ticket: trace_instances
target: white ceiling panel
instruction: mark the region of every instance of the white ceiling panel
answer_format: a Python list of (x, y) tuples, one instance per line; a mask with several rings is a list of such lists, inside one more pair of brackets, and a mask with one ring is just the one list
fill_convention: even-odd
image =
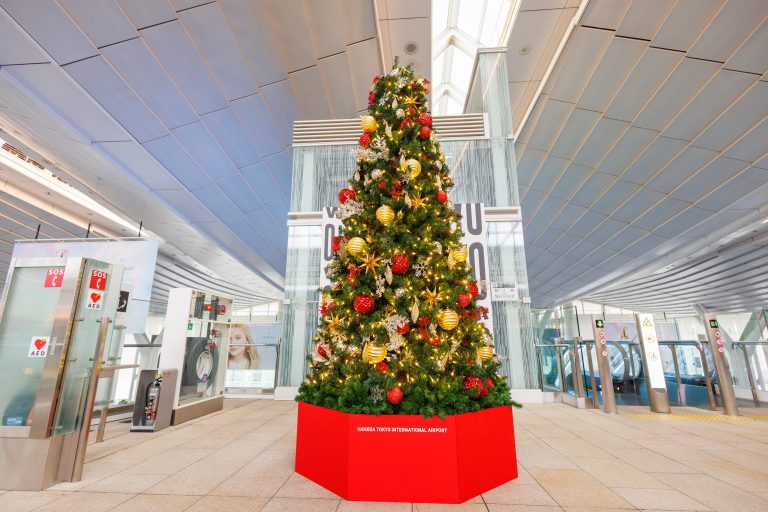
[(165, 168), (144, 149), (132, 141), (124, 141), (108, 142), (95, 142), (94, 146), (99, 148), (127, 173), (135, 175), (138, 180), (144, 183), (151, 189), (180, 189), (182, 186), (180, 182), (167, 172)]
[(40, 64), (38, 65), (10, 66), (6, 67), (1, 71), (8, 73), (32, 94), (51, 105), (56, 105), (55, 110), (73, 126), (77, 126), (90, 140), (126, 140), (130, 137), (127, 132), (115, 124), (113, 120), (94, 102), (83, 95), (77, 86), (68, 79), (62, 69), (52, 64)]
[[(292, 156), (292, 150), (273, 154), (266, 157), (264, 161), (268, 168), (271, 175), (278, 186), (277, 190), (282, 192), (283, 199), (290, 197), (291, 190)], [(274, 201), (282, 200), (273, 188), (272, 201), (265, 201), (265, 204), (270, 204)], [(281, 227), (285, 227), (285, 223), (281, 221), (279, 224)]]
[(592, 132), (590, 137), (581, 147), (573, 159), (574, 163), (591, 167), (596, 166), (606, 152), (624, 132), (629, 125), (628, 123), (607, 117), (603, 117), (596, 125)]
[(351, 74), (348, 58), (346, 54), (342, 52), (323, 58), (318, 61), (318, 66), (321, 78), (326, 90), (333, 90), (338, 92), (339, 94), (334, 95), (333, 100), (330, 104), (331, 118), (343, 118), (343, 113), (357, 110), (357, 106), (355, 100), (355, 92), (351, 83), (348, 78)]
[(661, 130), (703, 86), (706, 82), (710, 80), (721, 66), (717, 63), (686, 58), (677, 67), (635, 120), (635, 125), (655, 130)]
[(285, 80), (262, 87), (261, 90), (267, 104), (273, 120), (277, 126), (278, 132), (285, 145), (289, 145), (292, 139), (293, 122), (301, 118), (298, 108), (294, 100), (290, 86), (287, 80)]
[[(272, 37), (278, 44), (278, 50), (286, 67), (288, 73), (306, 68), (314, 65), (317, 57), (326, 55), (315, 55), (321, 51), (316, 52), (308, 33), (307, 15), (301, 0), (283, 0), (278, 2), (260, 2), (265, 14), (274, 28)], [(297, 37), (296, 29), (304, 32), (301, 37)]]
[(328, 103), (325, 89), (317, 85), (322, 83), (320, 72), (316, 66), (312, 66), (295, 72), (290, 73), (288, 81), (292, 90), (303, 119), (328, 119), (332, 117), (330, 107)]
[(611, 214), (611, 216), (621, 221), (630, 223), (637, 219), (641, 214), (666, 197), (664, 194), (644, 188), (639, 190), (630, 198)]
[(26, 32), (50, 55), (61, 65), (97, 55), (98, 51), (88, 39), (59, 6), (55, 0), (39, 0), (35, 2), (30, 2), (26, 0), (1, 0), (0, 5), (19, 25), (23, 26)]
[(0, 66), (15, 64), (40, 63), (48, 62), (49, 58), (42, 52), (39, 49), (30, 36), (19, 30), (17, 24), (4, 11), (0, 10), (0, 46), (3, 50), (0, 54)]
[(123, 10), (131, 20), (137, 29), (141, 29), (152, 26), (157, 25), (173, 20), (177, 18), (173, 8), (168, 0), (154, 0), (150, 2), (144, 2), (133, 0), (117, 0)]
[(209, 186), (211, 182), (210, 178), (197, 163), (192, 158), (182, 146), (174, 137), (169, 135), (148, 142), (142, 145), (169, 171), (189, 190), (195, 190)]
[(586, 88), (577, 103), (578, 107), (598, 112), (604, 112), (610, 101), (624, 82), (631, 71), (646, 50), (648, 45), (646, 41), (624, 38), (613, 38), (610, 43), (602, 59), (596, 68)]
[(670, 12), (665, 22), (652, 40), (651, 44), (656, 47), (682, 51), (686, 51), (690, 48), (725, 2), (725, 0), (678, 0)]
[(768, 13), (768, 3), (763, 0), (730, 0), (723, 7), (688, 52), (689, 57), (711, 60), (719, 62), (725, 62), (752, 32), (761, 24)]
[(599, 173), (592, 173), (571, 199), (570, 202), (577, 205), (588, 207), (601, 195), (602, 195), (615, 180), (615, 176)]
[(237, 168), (242, 168), (259, 161), (260, 157), (231, 108), (225, 108), (201, 116), (206, 126), (230, 158), (235, 164)]
[[(327, 27), (333, 26), (341, 21), (343, 25), (348, 25), (341, 20), (346, 20), (342, 4), (336, 0), (302, 1), (306, 21), (313, 42), (307, 50), (314, 53), (314, 57), (318, 60), (334, 55), (343, 54), (347, 42), (345, 30), (327, 30)], [(293, 16), (295, 17), (295, 10)]]
[(729, 69), (759, 74), (761, 75), (768, 71), (768, 54), (765, 50), (768, 46), (768, 24), (762, 23), (733, 55), (726, 62), (724, 68)]
[(670, 194), (671, 197), (679, 199), (693, 203), (738, 174), (751, 164), (747, 162), (724, 157), (719, 157), (709, 163)]
[(354, 99), (357, 111), (367, 109), (367, 98), (371, 85), (371, 79), (379, 73), (382, 68), (378, 39), (366, 39), (348, 46), (346, 51), (350, 69), (354, 71), (350, 80), (353, 87), (354, 95)]
[(701, 167), (710, 162), (716, 157), (718, 153), (714, 151), (702, 148), (692, 146), (685, 149), (678, 155), (652, 179), (646, 183), (649, 189), (664, 193), (669, 193), (683, 182), (689, 177), (695, 174)]
[(691, 140), (720, 114), (750, 86), (757, 81), (757, 77), (749, 74), (724, 70), (720, 70), (715, 76), (683, 110), (677, 118), (673, 120), (671, 124), (665, 128), (664, 135), (678, 139)]
[(262, 95), (256, 94), (230, 102), (236, 116), (248, 134), (257, 152), (261, 157), (281, 151), (285, 148), (285, 144), (280, 137), (273, 118)]
[[(346, 44), (351, 45), (355, 43), (377, 37), (376, 15), (372, 6), (373, 2), (369, 0), (364, 1), (354, 0), (341, 0), (341, 9), (344, 14), (344, 20), (343, 27), (346, 37)], [(305, 4), (312, 1), (313, 0), (304, 0)]]
[(657, 32), (669, 13), (675, 2), (674, 0), (655, 0), (648, 2), (632, 2), (626, 11), (621, 21), (616, 30), (616, 36), (645, 40), (650, 41)]
[(721, 151), (730, 145), (768, 114), (768, 82), (758, 81), (725, 112), (698, 137), (692, 141), (695, 145)]
[(622, 176), (624, 179), (638, 183), (644, 183), (670, 161), (686, 146), (686, 142), (681, 140), (664, 137), (658, 137), (629, 167)]
[(607, 117), (629, 121), (633, 120), (660, 85), (681, 61), (684, 56), (679, 52), (652, 48), (648, 48), (628, 77), (626, 81), (614, 98), (605, 113)]
[(281, 58), (271, 25), (263, 7), (265, 2), (234, 0), (220, 0), (219, 2), (231, 27), (245, 58), (248, 68), (258, 84), (262, 86), (285, 79), (287, 74), (287, 66)]
[(550, 98), (571, 103), (576, 102), (605, 51), (613, 38), (613, 32), (588, 28), (581, 26), (574, 30), (569, 46), (564, 52), (564, 57), (559, 61), (557, 79), (552, 88)]
[(554, 142), (557, 136), (573, 109), (573, 104), (561, 101), (552, 100), (547, 102), (546, 106), (539, 117), (536, 130), (534, 130), (528, 142), (528, 147), (543, 150), (549, 150)]
[(765, 119), (755, 126), (738, 141), (726, 150), (723, 154), (728, 157), (750, 162), (756, 162), (765, 156), (768, 151), (768, 144), (765, 143), (768, 141), (768, 119)]
[(234, 36), (221, 9), (220, 5), (216, 2), (212, 2), (203, 6), (180, 12), (179, 16), (198, 49), (202, 53), (225, 95), (230, 100), (256, 93), (258, 88)]
[(638, 156), (656, 137), (659, 133), (654, 131), (632, 126), (625, 132), (597, 167), (596, 171), (618, 176), (622, 174), (627, 168)]
[(571, 164), (551, 191), (549, 195), (565, 199), (570, 198), (586, 179), (592, 171), (592, 169), (584, 166), (580, 166), (575, 164)]
[(631, 4), (631, 0), (591, 0), (581, 21), (581, 24), (588, 27), (595, 27), (615, 31), (619, 26), (626, 12), (629, 8)]
[[(508, 47), (513, 50), (507, 52), (507, 65), (509, 70), (514, 70), (514, 76), (520, 76), (525, 77), (534, 76), (537, 67), (541, 65), (541, 59), (561, 15), (560, 7), (553, 9), (548, 9), (524, 11), (519, 12), (516, 22), (521, 28), (513, 32), (514, 38), (508, 41)], [(518, 49), (527, 47), (528, 51), (523, 54)], [(513, 101), (513, 105), (517, 104)]]
[(551, 155), (543, 164), (536, 175), (530, 187), (535, 190), (547, 192), (551, 189), (558, 180), (569, 163), (568, 159), (559, 158)]
[(631, 197), (636, 192), (642, 187), (637, 184), (621, 180), (617, 180), (611, 184), (609, 192), (603, 195), (589, 207), (591, 210), (604, 214), (610, 214)]
[(95, 2), (91, 0), (58, 0), (59, 3), (80, 28), (89, 38), (96, 47), (101, 47), (130, 39), (138, 36), (134, 26), (115, 0), (103, 0)]
[(77, 82), (135, 138), (140, 142), (151, 140), (165, 135), (167, 131), (151, 109), (141, 101), (101, 56), (68, 64), (65, 69)]
[(243, 177), (257, 196), (260, 202), (259, 209), (265, 204), (274, 201), (275, 199), (271, 191), (277, 188), (277, 184), (264, 163), (260, 162), (251, 166), (241, 169), (239, 175)]
[(166, 127), (173, 128), (197, 121), (197, 115), (185, 98), (164, 71), (161, 66), (141, 40), (137, 38), (128, 41), (112, 45), (101, 50), (103, 54), (109, 62), (129, 85), (164, 123)]
[(576, 108), (571, 113), (562, 130), (558, 135), (554, 145), (551, 151), (552, 155), (570, 159), (574, 156), (576, 152), (588, 136), (601, 117), (600, 113), (595, 111)]
[(655, 204), (647, 213), (632, 222), (632, 226), (650, 231), (666, 222), (671, 218), (690, 206), (691, 203), (668, 197)]
[(247, 214), (264, 207), (262, 201), (241, 175), (237, 174), (217, 181), (216, 184), (224, 193), (237, 207), (241, 212)]
[(227, 101), (181, 23), (175, 19), (175, 21), (143, 29), (141, 35), (144, 41), (198, 114), (203, 114), (226, 107)]
[(197, 121), (172, 130), (174, 136), (201, 167), (211, 179), (216, 180), (233, 175), (237, 172), (236, 167), (202, 122)]

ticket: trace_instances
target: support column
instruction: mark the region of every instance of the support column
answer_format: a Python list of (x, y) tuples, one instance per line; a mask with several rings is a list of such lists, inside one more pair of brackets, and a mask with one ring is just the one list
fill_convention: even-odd
[(740, 415), (733, 387), (732, 377), (725, 354), (725, 349), (717, 319), (715, 314), (705, 312), (703, 315), (704, 323), (718, 378), (719, 387), (725, 414), (736, 416)]
[(650, 408), (652, 412), (669, 414), (671, 411), (661, 356), (652, 315), (647, 313), (637, 313), (636, 320), (638, 336), (642, 351), (643, 363), (646, 375), (646, 385), (650, 401)]
[(613, 414), (617, 413), (610, 363), (608, 349), (604, 329), (604, 319), (597, 316), (593, 316), (593, 325), (596, 355), (600, 377), (600, 383), (603, 405), (603, 411), (609, 414)]

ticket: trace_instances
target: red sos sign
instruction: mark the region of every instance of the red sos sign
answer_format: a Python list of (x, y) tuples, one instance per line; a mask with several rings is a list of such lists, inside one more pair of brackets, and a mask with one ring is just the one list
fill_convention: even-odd
[(108, 276), (108, 273), (103, 271), (97, 270), (93, 270), (90, 277), (89, 288), (97, 290), (105, 290)]
[(54, 288), (61, 287), (64, 274), (64, 268), (49, 268), (46, 274), (44, 284), (44, 288)]

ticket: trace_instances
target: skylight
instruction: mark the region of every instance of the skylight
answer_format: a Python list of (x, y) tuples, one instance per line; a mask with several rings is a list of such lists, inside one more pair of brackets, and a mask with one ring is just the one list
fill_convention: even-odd
[(478, 48), (506, 46), (512, 22), (519, 7), (520, 0), (432, 0), (432, 28), (433, 82), (432, 111), (438, 114), (458, 114), (462, 112)]

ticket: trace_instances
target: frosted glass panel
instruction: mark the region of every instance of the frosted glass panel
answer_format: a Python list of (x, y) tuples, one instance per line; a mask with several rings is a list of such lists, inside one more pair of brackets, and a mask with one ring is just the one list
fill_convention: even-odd
[[(61, 287), (44, 287), (49, 267), (19, 267), (14, 270), (0, 329), (0, 415), (2, 419), (1, 426), (29, 426), (29, 417), (39, 388), (41, 375), (51, 342), (50, 337)], [(56, 271), (63, 271), (63, 267), (58, 267)]]

